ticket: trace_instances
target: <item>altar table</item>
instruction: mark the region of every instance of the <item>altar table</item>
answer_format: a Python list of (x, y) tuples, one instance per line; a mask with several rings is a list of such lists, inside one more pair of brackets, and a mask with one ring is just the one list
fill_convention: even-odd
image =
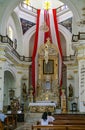
[(56, 105), (56, 103), (42, 102), (38, 102), (34, 103), (29, 103), (29, 108), (30, 112), (42, 112), (47, 111), (54, 112)]

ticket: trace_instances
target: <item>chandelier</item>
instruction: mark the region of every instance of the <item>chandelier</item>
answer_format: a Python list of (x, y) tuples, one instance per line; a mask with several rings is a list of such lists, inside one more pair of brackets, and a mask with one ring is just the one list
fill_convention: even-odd
[(51, 4), (50, 0), (44, 0), (44, 6), (43, 4), (44, 9), (49, 10), (51, 8)]

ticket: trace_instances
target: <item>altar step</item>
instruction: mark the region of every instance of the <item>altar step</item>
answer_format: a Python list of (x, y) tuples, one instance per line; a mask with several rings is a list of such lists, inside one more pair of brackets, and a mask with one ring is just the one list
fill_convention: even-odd
[(28, 112), (30, 113), (26, 113), (25, 116), (25, 122), (27, 122), (31, 124), (36, 124), (36, 122), (40, 120), (42, 116), (42, 113), (34, 113)]

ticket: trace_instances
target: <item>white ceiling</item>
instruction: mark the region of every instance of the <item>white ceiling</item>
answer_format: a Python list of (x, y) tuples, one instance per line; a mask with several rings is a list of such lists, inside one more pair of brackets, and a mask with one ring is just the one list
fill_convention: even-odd
[[(42, 9), (45, 1), (48, 1), (46, 0), (30, 0), (31, 5), (36, 8), (38, 9)], [(62, 5), (64, 4), (59, 0), (48, 0), (51, 4), (51, 8), (54, 9), (52, 8), (57, 8), (61, 6)]]

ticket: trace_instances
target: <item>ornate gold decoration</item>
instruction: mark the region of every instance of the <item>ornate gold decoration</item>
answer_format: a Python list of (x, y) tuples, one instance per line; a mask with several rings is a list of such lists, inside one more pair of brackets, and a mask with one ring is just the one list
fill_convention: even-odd
[[(58, 107), (60, 107), (59, 89), (58, 80), (58, 50), (56, 45), (55, 44), (51, 44), (49, 37), (44, 45), (44, 42), (40, 47), (38, 51), (38, 72), (37, 87), (36, 91), (37, 89), (36, 101), (45, 101), (49, 102), (47, 101), (57, 102)], [(50, 60), (54, 61), (53, 62), (53, 71), (54, 69), (53, 73), (49, 74), (50, 73), (46, 74), (42, 72), (44, 72), (43, 70), (44, 64), (43, 64), (45, 60), (46, 56), (47, 56), (47, 61)], [(46, 55), (45, 54), (45, 47), (47, 47), (48, 55)], [(45, 109), (43, 108), (42, 108), (40, 109)], [(33, 108), (34, 110), (34, 107)], [(51, 111), (51, 108), (50, 109)]]
[(54, 112), (55, 109), (54, 106), (31, 106), (29, 107), (30, 111), (31, 112), (42, 112), (47, 111)]

